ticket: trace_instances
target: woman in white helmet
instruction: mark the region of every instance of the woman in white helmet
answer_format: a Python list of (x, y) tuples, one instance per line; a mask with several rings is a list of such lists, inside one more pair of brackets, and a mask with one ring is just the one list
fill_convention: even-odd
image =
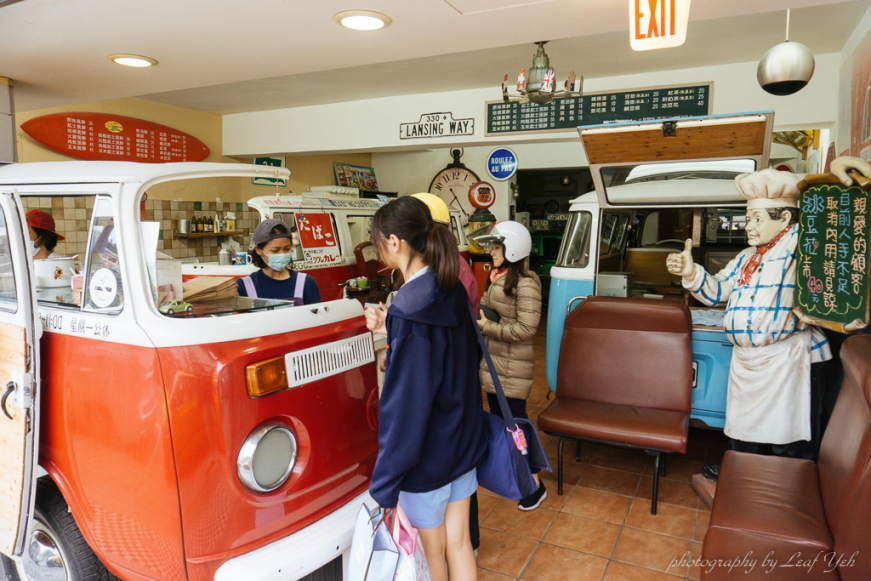
[[(507, 221), (496, 224), (484, 232), (478, 231), (471, 236), (482, 247), (489, 248), (493, 263), (488, 283), (480, 303), (481, 307), (495, 311), (499, 319), (491, 313), (485, 317), (485, 309), (479, 309), (479, 323), (513, 416), (527, 419), (526, 406), (534, 376), (533, 338), (537, 331), (541, 315), (541, 284), (538, 276), (527, 268), (527, 259), (531, 251), (532, 243), (528, 230), (519, 222)], [(498, 413), (499, 406), (487, 363), (481, 360), (479, 374), (491, 412)], [(537, 508), (546, 497), (546, 491), (536, 472), (534, 477), (538, 486), (537, 491), (518, 502), (518, 509), (528, 511)]]

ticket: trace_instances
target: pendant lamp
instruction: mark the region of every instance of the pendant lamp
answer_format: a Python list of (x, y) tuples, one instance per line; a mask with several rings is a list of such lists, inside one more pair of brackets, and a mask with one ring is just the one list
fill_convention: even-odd
[(790, 11), (787, 9), (786, 40), (767, 51), (760, 61), (757, 70), (757, 78), (760, 85), (766, 92), (780, 96), (790, 95), (796, 93), (807, 85), (814, 73), (815, 63), (813, 55), (809, 49), (803, 44), (789, 41), (789, 19)]

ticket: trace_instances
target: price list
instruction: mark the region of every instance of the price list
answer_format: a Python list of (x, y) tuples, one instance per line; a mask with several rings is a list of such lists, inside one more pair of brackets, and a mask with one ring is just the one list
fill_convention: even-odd
[(867, 321), (868, 297), (868, 281), (867, 262), (869, 237), (868, 210), (868, 193), (859, 187), (846, 188), (840, 184), (818, 184), (805, 189), (801, 197), (799, 218), (798, 266), (796, 277), (795, 301), (805, 314), (834, 323), (845, 324), (857, 319)]
[(66, 117), (66, 147), (73, 154), (83, 159), (118, 160), (146, 162), (179, 162), (192, 160), (188, 154), (188, 136), (184, 134), (147, 128), (125, 127), (119, 123), (108, 122), (104, 125), (96, 124), (90, 120), (73, 117)]
[(666, 87), (563, 98), (558, 98), (547, 104), (508, 102), (487, 102), (487, 135), (535, 131), (561, 131), (574, 130), (579, 126), (644, 121), (680, 117), (690, 117), (708, 115), (711, 109), (710, 95), (711, 83), (701, 85)]

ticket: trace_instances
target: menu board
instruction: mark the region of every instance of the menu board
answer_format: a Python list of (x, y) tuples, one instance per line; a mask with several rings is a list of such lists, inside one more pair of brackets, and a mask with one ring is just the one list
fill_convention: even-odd
[(28, 135), (50, 148), (78, 159), (90, 160), (132, 161), (154, 163), (201, 161), (209, 155), (209, 148), (198, 139), (188, 134), (163, 125), (140, 119), (103, 113), (81, 112), (48, 114), (30, 120), (20, 126)]
[(580, 97), (558, 98), (548, 104), (495, 101), (487, 103), (487, 136), (518, 132), (563, 131), (576, 130), (578, 126), (583, 126), (709, 115), (711, 111), (711, 83), (692, 85), (666, 86), (620, 92), (586, 94)]
[(835, 178), (827, 174), (809, 177), (798, 184), (802, 192), (800, 201), (796, 283), (794, 298), (796, 308), (813, 320), (814, 324), (841, 332), (846, 332), (866, 327), (869, 317), (869, 279), (867, 267), (869, 241), (868, 212), (868, 193), (871, 183), (863, 180), (861, 186), (846, 187)]

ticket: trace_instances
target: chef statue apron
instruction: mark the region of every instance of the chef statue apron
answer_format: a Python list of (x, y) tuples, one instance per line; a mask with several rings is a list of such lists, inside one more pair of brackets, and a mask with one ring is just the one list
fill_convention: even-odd
[(669, 271), (682, 276), (682, 284), (701, 302), (710, 306), (726, 305), (724, 326), (727, 337), (734, 346), (728, 382), (725, 434), (731, 438), (747, 442), (781, 445), (811, 439), (811, 364), (831, 359), (830, 347), (822, 331), (799, 320), (792, 311), (796, 271), (796, 252), (798, 237), (798, 183), (803, 176), (768, 169), (736, 177), (736, 188), (748, 200), (746, 229), (751, 246), (740, 253), (718, 274), (712, 276), (690, 258), (691, 240), (683, 253), (668, 255)]

